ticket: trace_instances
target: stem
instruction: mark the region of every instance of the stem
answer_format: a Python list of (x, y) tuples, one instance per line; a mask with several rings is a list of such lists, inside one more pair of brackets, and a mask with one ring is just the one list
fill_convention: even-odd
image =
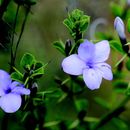
[(11, 64), (10, 70), (10, 74), (13, 70), (12, 66), (13, 68), (14, 66), (14, 62), (13, 61), (14, 57), (13, 53), (13, 49), (14, 37), (16, 25), (18, 16), (19, 9), (20, 5), (18, 4), (16, 11), (16, 13), (14, 23), (12, 36), (11, 47), (11, 61), (10, 66)]
[(30, 7), (27, 7), (26, 14), (25, 12), (25, 17), (22, 25), (20, 34), (17, 42), (14, 54), (14, 59), (13, 57), (14, 63), (15, 65), (16, 56), (19, 44), (24, 30), (27, 19), (28, 15), (30, 11)]
[(102, 117), (100, 121), (96, 124), (94, 126), (92, 129), (92, 130), (96, 130), (101, 127), (108, 122), (114, 117), (116, 117), (120, 115), (125, 109), (125, 104), (129, 101), (130, 97), (128, 96), (126, 97), (125, 97), (123, 101), (115, 108), (108, 113), (104, 116)]

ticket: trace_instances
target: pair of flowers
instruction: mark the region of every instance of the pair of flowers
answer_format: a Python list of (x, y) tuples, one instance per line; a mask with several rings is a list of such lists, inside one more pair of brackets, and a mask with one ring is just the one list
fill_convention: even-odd
[[(67, 57), (62, 61), (62, 65), (63, 71), (71, 75), (77, 75), (75, 76), (82, 75), (83, 75), (83, 79), (87, 87), (92, 90), (97, 89), (99, 88), (102, 81), (102, 78), (109, 80), (111, 80), (113, 79), (113, 75), (111, 70), (111, 66), (105, 62), (108, 58), (109, 57), (110, 49), (109, 42), (106, 40), (104, 40), (95, 44), (94, 44), (87, 40), (83, 40), (85, 41), (81, 44), (80, 45), (78, 49), (78, 53), (77, 54), (73, 54)], [(114, 22), (114, 26), (120, 38), (125, 38), (124, 28), (124, 24), (122, 20), (118, 17), (117, 16)]]

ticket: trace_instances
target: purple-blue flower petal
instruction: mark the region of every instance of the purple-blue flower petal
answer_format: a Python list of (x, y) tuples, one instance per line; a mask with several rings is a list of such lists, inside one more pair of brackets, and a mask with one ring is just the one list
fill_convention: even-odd
[(15, 112), (20, 108), (22, 100), (20, 95), (11, 93), (7, 94), (1, 97), (0, 100), (0, 107), (7, 113), (14, 113)]
[(95, 48), (94, 44), (87, 40), (83, 40), (85, 41), (81, 44), (80, 45), (78, 49), (78, 56), (83, 60), (86, 62), (90, 61), (93, 57), (94, 55)]
[(96, 69), (85, 69), (83, 72), (83, 78), (85, 82), (85, 84), (86, 84), (88, 88), (92, 90), (97, 89), (99, 88), (102, 80), (102, 76), (98, 70)]
[(4, 70), (0, 70), (0, 96), (4, 95), (6, 93), (4, 92), (7, 88), (8, 89), (9, 84), (11, 83), (11, 79), (9, 74), (5, 71)]
[(110, 52), (110, 48), (109, 43), (107, 40), (104, 40), (95, 44), (95, 56), (93, 57), (93, 61), (94, 63), (103, 62), (107, 60), (109, 56)]
[(12, 93), (15, 93), (21, 95), (29, 95), (30, 94), (30, 90), (26, 88), (21, 87), (17, 87), (17, 85), (12, 91)]
[(113, 79), (113, 75), (111, 70), (111, 66), (106, 63), (99, 63), (94, 66), (97, 67), (101, 73), (103, 78), (107, 80), (112, 80)]
[(63, 60), (62, 65), (63, 71), (69, 74), (74, 75), (81, 75), (83, 73), (83, 69), (87, 67), (86, 66), (85, 62), (80, 59), (77, 54), (73, 54), (69, 56)]
[(24, 87), (24, 85), (19, 82), (15, 81), (14, 81), (10, 84), (9, 88), (10, 86), (11, 90), (17, 87)]

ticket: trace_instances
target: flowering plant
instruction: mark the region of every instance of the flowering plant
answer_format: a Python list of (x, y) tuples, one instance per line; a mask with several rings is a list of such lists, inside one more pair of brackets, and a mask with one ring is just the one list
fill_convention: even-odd
[[(45, 22), (41, 15), (35, 19), (28, 17), (32, 15), (35, 17), (35, 11), (41, 10), (41, 5), (43, 4), (33, 7), (37, 2), (33, 0), (16, 0), (12, 1), (8, 0), (2, 0), (0, 6), (0, 49), (1, 53), (0, 58), (1, 58), (0, 79), (0, 118), (1, 116), (0, 127), (1, 130), (68, 130), (104, 130), (111, 129), (126, 130), (130, 129), (129, 120), (129, 113), (125, 115), (124, 113), (129, 109), (129, 104), (127, 104), (130, 98), (130, 84), (129, 80), (130, 62), (130, 55), (128, 37), (126, 31), (130, 32), (130, 10), (129, 8), (130, 4), (129, 0), (125, 1), (119, 0), (119, 3), (111, 2), (110, 7), (111, 11), (115, 18), (115, 19), (111, 17), (112, 24), (108, 24), (107, 29), (100, 29), (104, 32), (99, 32), (97, 28), (98, 24), (106, 24), (107, 19), (95, 19), (93, 15), (91, 17), (87, 15), (86, 11), (82, 11), (73, 6), (78, 6), (78, 0), (66, 1), (67, 2), (74, 5), (68, 5), (67, 12), (69, 13), (63, 21), (63, 25), (66, 27), (66, 31), (62, 30), (63, 31), (58, 30), (61, 26), (57, 20), (59, 26), (55, 26), (55, 19), (50, 20), (52, 18), (48, 12), (45, 17), (47, 21), (48, 17), (49, 21)], [(58, 40), (53, 42), (53, 47), (57, 49), (63, 56), (59, 61), (56, 54), (52, 54), (55, 52), (49, 50), (48, 44), (43, 44), (48, 42), (52, 39), (50, 31), (52, 27), (57, 34), (59, 31), (62, 38), (67, 40)], [(8, 62), (1, 61), (8, 55)], [(67, 30), (70, 35), (71, 36), (65, 35)], [(57, 63), (58, 60), (58, 67), (55, 67), (55, 62)], [(55, 11), (60, 8), (55, 9), (54, 14), (58, 14)], [(47, 36), (45, 32), (50, 33)], [(38, 18), (42, 21), (43, 22), (39, 22)], [(44, 63), (43, 64), (43, 60), (48, 62)], [(37, 24), (37, 28), (33, 27)], [(40, 32), (44, 32), (41, 36)], [(45, 30), (42, 30), (43, 25)], [(47, 38), (47, 41), (43, 41)], [(125, 24), (127, 20), (127, 25)]]

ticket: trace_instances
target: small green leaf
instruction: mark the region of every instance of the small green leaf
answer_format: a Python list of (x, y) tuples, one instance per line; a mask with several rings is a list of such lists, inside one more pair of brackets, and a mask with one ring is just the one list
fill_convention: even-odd
[(44, 67), (44, 64), (41, 62), (36, 62), (34, 66), (35, 66), (34, 69), (35, 70), (39, 69), (40, 68)]
[(34, 73), (30, 76), (34, 76), (32, 77), (37, 76), (42, 76), (44, 73), (44, 68), (42, 67), (34, 71)]
[(86, 30), (88, 26), (90, 21), (90, 17), (88, 16), (83, 16), (83, 17), (80, 21), (80, 27), (79, 27), (82, 32), (86, 31)]
[(69, 129), (72, 129), (77, 128), (78, 124), (79, 126), (80, 121), (78, 119), (74, 121), (73, 121), (71, 125), (70, 124)]
[(60, 124), (61, 121), (52, 121), (50, 122), (46, 122), (44, 125), (44, 127), (50, 127)]
[(58, 50), (64, 55), (65, 55), (65, 47), (64, 43), (60, 40), (61, 41), (56, 41), (53, 43), (54, 47)]
[(109, 42), (111, 47), (112, 48), (117, 51), (123, 54), (124, 54), (124, 52), (121, 45), (118, 41), (114, 40), (112, 40)]
[(75, 101), (75, 104), (78, 112), (83, 111), (81, 110), (85, 110), (86, 111), (88, 107), (88, 101), (85, 99), (79, 99)]
[(37, 62), (34, 64), (34, 68), (32, 76), (31, 74), (32, 77), (37, 76), (42, 76), (44, 73), (44, 64), (41, 62)]
[(74, 25), (72, 21), (68, 19), (65, 19), (63, 22), (64, 25), (68, 28), (71, 33), (72, 31), (72, 30), (74, 27)]
[(20, 64), (23, 68), (28, 69), (30, 70), (31, 66), (35, 63), (35, 59), (33, 55), (29, 53), (25, 53), (27, 54), (24, 54), (20, 62)]
[(15, 72), (14, 71), (11, 75), (11, 79), (19, 82), (23, 82), (23, 75), (19, 73)]

